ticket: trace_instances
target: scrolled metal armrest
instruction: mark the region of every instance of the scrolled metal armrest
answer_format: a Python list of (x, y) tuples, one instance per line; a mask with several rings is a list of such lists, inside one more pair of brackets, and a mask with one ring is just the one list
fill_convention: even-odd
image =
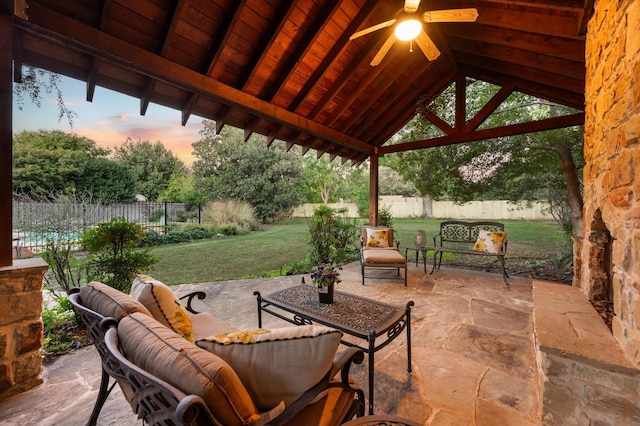
[(201, 312), (200, 311), (196, 311), (192, 306), (193, 299), (197, 297), (197, 299), (202, 300), (206, 299), (206, 293), (201, 291), (194, 291), (183, 296), (179, 297), (180, 300), (187, 299), (185, 307), (189, 312), (193, 314), (197, 314)]

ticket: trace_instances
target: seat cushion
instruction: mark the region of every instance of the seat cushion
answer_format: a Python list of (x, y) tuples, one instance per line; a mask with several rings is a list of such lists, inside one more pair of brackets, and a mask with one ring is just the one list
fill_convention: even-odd
[(406, 261), (405, 257), (396, 250), (378, 250), (372, 249), (370, 250), (363, 250), (363, 257), (365, 262), (378, 263), (393, 263), (404, 264)]
[(141, 368), (174, 386), (188, 395), (192, 394), (201, 396), (216, 418), (224, 425), (241, 425), (259, 418), (259, 414), (244, 386), (229, 364), (215, 355), (198, 347), (184, 339), (151, 317), (135, 313), (122, 319), (118, 326), (118, 336), (123, 353), (128, 359)]
[(179, 300), (170, 288), (163, 283), (148, 276), (144, 275), (139, 275), (134, 278), (131, 290), (131, 296), (143, 304), (155, 319), (186, 339), (192, 342), (194, 342), (192, 322), (185, 307), (181, 305)]
[(205, 338), (214, 334), (232, 333), (239, 330), (226, 322), (208, 313), (205, 312), (196, 314), (190, 316), (193, 330), (193, 336), (195, 341)]
[(83, 306), (105, 317), (111, 317), (118, 321), (123, 317), (134, 312), (140, 312), (150, 316), (152, 315), (145, 306), (128, 295), (103, 283), (93, 281), (80, 288), (80, 300)]
[(288, 405), (297, 399), (306, 391), (318, 383), (330, 370), (342, 335), (340, 331), (326, 327), (309, 325), (285, 327), (271, 330), (259, 329), (212, 336), (195, 342), (199, 346), (225, 359), (237, 373), (257, 406), (261, 409), (270, 409), (282, 400)]

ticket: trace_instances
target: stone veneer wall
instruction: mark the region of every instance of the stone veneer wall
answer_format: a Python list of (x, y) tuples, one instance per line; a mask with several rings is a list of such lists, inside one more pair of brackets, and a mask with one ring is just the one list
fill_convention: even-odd
[[(596, 0), (594, 13), (589, 22), (586, 43), (586, 96), (584, 194), (584, 223), (581, 259), (580, 281), (575, 282), (590, 299), (600, 291), (605, 273), (611, 286), (615, 312), (613, 323), (613, 333), (627, 355), (636, 365), (640, 366), (640, 0), (624, 0), (618, 1)], [(611, 240), (608, 256), (602, 257), (602, 239), (609, 236)]]
[(41, 287), (44, 273), (48, 266), (41, 258), (21, 260), (15, 260), (13, 266), (0, 267), (0, 400), (21, 392), (42, 383), (42, 366), (40, 350), (42, 344), (43, 326), (41, 317), (43, 300)]

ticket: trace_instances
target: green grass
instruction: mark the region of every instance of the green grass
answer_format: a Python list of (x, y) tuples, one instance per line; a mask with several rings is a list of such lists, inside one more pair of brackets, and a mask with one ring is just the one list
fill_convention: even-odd
[[(149, 274), (168, 284), (193, 283), (261, 277), (268, 271), (278, 270), (283, 267), (304, 259), (309, 251), (307, 240), (307, 221), (303, 219), (293, 219), (248, 235), (217, 238), (189, 243), (157, 246), (152, 249), (152, 253), (161, 259)], [(557, 224), (545, 222), (504, 221), (509, 241), (507, 259), (509, 270), (526, 272), (533, 267), (542, 270), (542, 264), (551, 264), (562, 253), (570, 253), (570, 241)], [(433, 235), (438, 233), (440, 220), (408, 219), (393, 219), (393, 226), (403, 254), (405, 246), (412, 245), (417, 230), (424, 230), (427, 237), (427, 243), (431, 243)]]
[(189, 243), (156, 246), (152, 249), (152, 253), (161, 259), (150, 273), (157, 279), (167, 284), (193, 283), (259, 277), (266, 271), (279, 269), (284, 266), (305, 258), (309, 250), (307, 242), (307, 223), (305, 219), (294, 219), (281, 224), (269, 227), (262, 231), (253, 232), (247, 235), (223, 237)]

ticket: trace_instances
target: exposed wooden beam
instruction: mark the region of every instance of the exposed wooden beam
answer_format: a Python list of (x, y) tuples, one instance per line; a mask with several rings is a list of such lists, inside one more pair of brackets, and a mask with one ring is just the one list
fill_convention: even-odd
[(14, 28), (13, 3), (5, 2), (0, 9), (0, 209), (3, 213), (3, 218), (0, 222), (0, 267), (13, 265), (12, 229), (13, 225), (12, 218), (12, 145), (13, 136), (12, 131), (13, 85), (13, 66)]
[(95, 90), (100, 62), (99, 58), (93, 57), (91, 59), (91, 65), (90, 69), (86, 78), (86, 100), (92, 103)]
[(446, 134), (453, 134), (455, 131), (453, 127), (448, 123), (431, 111), (430, 110), (426, 110), (421, 113), (426, 119), (441, 130)]
[(458, 52), (462, 52), (504, 62), (540, 70), (540, 71), (567, 77), (573, 77), (581, 75), (585, 76), (585, 64), (584, 59), (580, 61), (573, 61), (565, 59), (508, 47), (473, 40), (451, 37), (449, 43), (452, 49)]
[(383, 154), (435, 147), (497, 138), (567, 127), (583, 125), (585, 114), (581, 112), (575, 114), (536, 121), (488, 129), (478, 130), (472, 132), (458, 133), (451, 135), (393, 145), (386, 146), (379, 148), (379, 152)]
[(508, 85), (500, 88), (499, 90), (466, 124), (463, 131), (472, 131), (476, 129), (499, 107), (501, 103), (509, 97), (514, 90), (514, 87)]
[(477, 7), (478, 13), (477, 23), (487, 25), (504, 28), (569, 38), (580, 39), (584, 37), (578, 34), (578, 26), (577, 19), (573, 17), (561, 15), (554, 15), (538, 11), (538, 9), (522, 10), (488, 7), (483, 5), (488, 3), (482, 3), (482, 5)]
[[(289, 110), (295, 111), (303, 101), (338, 56), (342, 52), (347, 49), (349, 42), (349, 38), (370, 15), (378, 1), (376, 0), (368, 0), (358, 13), (358, 14), (351, 22), (320, 64), (288, 107)], [(338, 91), (332, 90), (334, 92), (333, 96), (325, 95), (319, 103), (325, 106), (330, 102)], [(347, 71), (342, 73), (344, 81), (351, 74)], [(314, 119), (317, 114), (314, 110), (310, 115)]]
[(282, 88), (284, 84), (295, 71), (297, 65), (313, 44), (313, 40), (318, 37), (319, 33), (330, 16), (339, 8), (340, 2), (336, 0), (329, 0), (321, 9), (319, 15), (314, 18), (310, 27), (305, 32), (290, 58), (286, 61), (284, 66), (279, 71), (276, 80), (268, 90), (264, 97), (260, 97), (270, 102)]
[(466, 78), (463, 74), (459, 74), (456, 79), (455, 86), (455, 124), (454, 126), (456, 131), (460, 131), (464, 128), (466, 121)]
[(578, 34), (582, 35), (586, 34), (588, 22), (591, 17), (593, 13), (595, 0), (583, 0), (583, 7), (579, 15), (578, 22)]
[(140, 73), (177, 86), (187, 81), (186, 87), (194, 93), (210, 97), (224, 104), (309, 134), (341, 144), (366, 153), (371, 152), (372, 146), (277, 106), (240, 91), (180, 65), (119, 39), (44, 8), (34, 5), (31, 10), (34, 21), (21, 21), (20, 24), (25, 31), (40, 33), (44, 30), (33, 22), (38, 22), (52, 31), (49, 36), (73, 47), (79, 51), (99, 56), (103, 59), (128, 66)]
[(519, 29), (510, 29), (506, 30), (498, 28), (482, 25), (440, 24), (439, 28), (441, 28), (449, 37), (453, 36), (467, 40), (492, 44), (493, 45), (542, 54), (549, 56), (561, 58), (577, 62), (585, 62), (585, 50), (584, 41), (579, 39), (571, 39), (540, 34), (522, 31)]
[(491, 0), (491, 2), (504, 4), (538, 8), (542, 7), (555, 10), (564, 11), (568, 11), (578, 13), (583, 9), (583, 4), (581, 0)]

